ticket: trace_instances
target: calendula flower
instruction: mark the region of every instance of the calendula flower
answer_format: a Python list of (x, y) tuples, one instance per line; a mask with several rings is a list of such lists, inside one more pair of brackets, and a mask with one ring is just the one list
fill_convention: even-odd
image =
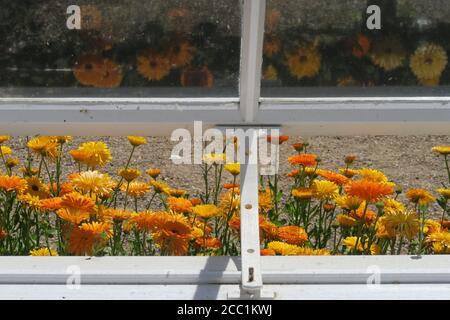
[(298, 245), (302, 245), (308, 238), (308, 236), (306, 232), (303, 228), (296, 226), (282, 226), (284, 227), (280, 227), (279, 226), (277, 235), (279, 240), (284, 241), (290, 244)]
[(160, 169), (155, 168), (151, 168), (147, 170), (146, 171), (146, 172), (148, 175), (154, 179), (155, 179), (160, 175), (161, 171)]
[(437, 146), (432, 148), (432, 151), (440, 154), (445, 156), (450, 154), (450, 146)]
[(352, 169), (346, 168), (340, 168), (339, 171), (343, 175), (350, 179), (359, 173), (359, 170)]
[(384, 225), (388, 233), (403, 236), (408, 239), (412, 239), (418, 234), (419, 230), (419, 220), (417, 214), (411, 210), (406, 209), (401, 211), (394, 210), (387, 212), (384, 216)]
[(102, 142), (97, 142), (92, 141), (81, 144), (78, 150), (85, 153), (85, 157), (81, 162), (89, 167), (93, 169), (98, 166), (102, 166), (106, 164), (112, 160), (111, 152), (106, 144)]
[(220, 200), (219, 206), (222, 212), (226, 215), (228, 215), (230, 211), (231, 212), (239, 212), (240, 208), (240, 196), (238, 192), (236, 192), (236, 189), (231, 189), (221, 195)]
[(284, 142), (288, 141), (289, 137), (290, 136), (285, 135), (277, 136), (268, 135), (267, 138), (267, 142), (271, 143), (282, 144)]
[(317, 176), (318, 175), (329, 181), (333, 182), (338, 185), (340, 186), (346, 184), (349, 180), (348, 178), (343, 175), (333, 172), (333, 171), (318, 169), (317, 171), (316, 169)]
[(149, 183), (153, 188), (156, 193), (164, 193), (168, 194), (170, 189), (169, 185), (163, 182), (154, 180), (151, 180)]
[(189, 242), (191, 239), (191, 228), (188, 221), (184, 216), (177, 214), (169, 216), (165, 221), (163, 221), (157, 232), (153, 233), (153, 238), (156, 244), (160, 247), (163, 254), (174, 255), (184, 255), (187, 253)]
[(434, 202), (435, 198), (427, 191), (423, 189), (415, 188), (417, 189), (409, 189), (406, 193), (407, 198), (412, 202), (419, 205), (426, 206)]
[(442, 188), (440, 188), (435, 191), (437, 192), (444, 198), (448, 200), (449, 198), (450, 200), (450, 189)]
[(123, 221), (128, 219), (131, 218), (132, 214), (132, 212), (125, 210), (121, 209), (107, 208), (107, 209), (103, 211), (103, 215), (113, 220), (118, 221)]
[(106, 195), (112, 192), (113, 186), (113, 182), (110, 177), (106, 174), (101, 173), (97, 171), (86, 171), (80, 173), (77, 177), (72, 180), (72, 186), (79, 192), (85, 194), (89, 194)]
[(346, 237), (343, 241), (343, 245), (347, 247), (348, 249), (355, 250), (355, 247), (357, 251), (362, 252), (364, 251), (364, 245), (361, 240), (360, 238), (358, 241), (358, 237), (354, 236), (348, 236), (350, 237)]
[(339, 196), (335, 198), (335, 201), (337, 205), (343, 209), (348, 210), (357, 210), (364, 202), (363, 200), (356, 196), (350, 196), (347, 195), (343, 196)]
[(0, 144), (1, 144), (9, 140), (10, 140), (11, 137), (7, 135), (0, 135)]
[(363, 168), (358, 170), (358, 174), (365, 180), (371, 181), (375, 182), (386, 183), (388, 182), (388, 178), (385, 174), (378, 170), (366, 168)]
[(267, 247), (272, 250), (276, 253), (280, 255), (286, 256), (297, 255), (298, 251), (298, 246), (278, 241), (273, 241), (268, 243)]
[(11, 169), (16, 166), (20, 163), (20, 160), (15, 158), (8, 158), (5, 163), (6, 167), (7, 167)]
[(141, 136), (128, 136), (127, 138), (131, 145), (135, 147), (146, 144), (147, 142), (146, 138)]
[(142, 173), (139, 169), (131, 168), (122, 168), (118, 170), (118, 175), (128, 182), (130, 182), (138, 178)]
[(62, 208), (57, 211), (57, 215), (62, 219), (74, 224), (78, 224), (85, 220), (89, 218), (94, 209), (95, 203), (90, 197), (84, 196), (78, 193), (74, 192), (63, 196), (61, 202), (61, 206)]
[(239, 188), (240, 186), (239, 184), (225, 183), (224, 185), (223, 183), (223, 188), (228, 190), (236, 188)]
[(425, 235), (429, 235), (429, 234), (441, 231), (442, 227), (440, 222), (431, 219), (427, 219), (424, 221), (424, 225), (422, 227), (422, 231)]
[(41, 207), (40, 198), (27, 193), (28, 194), (22, 194), (18, 196), (18, 200), (26, 206), (31, 209), (36, 211), (40, 211)]
[(377, 216), (377, 214), (373, 211), (367, 208), (365, 208), (365, 204), (364, 203), (356, 210), (354, 210), (349, 213), (350, 216), (358, 221), (361, 221), (364, 217), (364, 223), (369, 226), (372, 222), (376, 220)]
[(170, 58), (161, 54), (155, 52), (151, 50), (147, 50), (147, 51), (137, 57), (137, 66), (139, 74), (151, 81), (158, 81), (162, 79), (168, 75), (172, 67), (171, 63)]
[(221, 164), (225, 162), (226, 158), (226, 154), (220, 154), (213, 153), (209, 154), (205, 154), (203, 157), (203, 161), (208, 164)]
[(450, 253), (450, 233), (446, 230), (442, 230), (430, 234), (426, 239), (427, 243), (429, 243), (432, 245), (432, 249), (434, 253)]
[(184, 198), (168, 197), (167, 201), (168, 201), (169, 208), (174, 212), (179, 213), (188, 213), (192, 212), (192, 204), (189, 200)]
[(336, 216), (336, 220), (339, 224), (340, 225), (344, 227), (352, 227), (357, 225), (357, 223), (356, 219), (349, 216), (350, 215), (343, 214), (339, 214)]
[(294, 188), (296, 189), (292, 189), (291, 193), (294, 198), (303, 200), (310, 199), (313, 197), (314, 191), (312, 188)]
[(316, 76), (319, 72), (321, 65), (321, 55), (315, 46), (311, 45), (306, 46), (297, 48), (294, 52), (286, 55), (286, 64), (290, 74), (298, 79), (301, 79), (305, 77), (312, 77)]
[(317, 163), (317, 156), (313, 154), (297, 154), (299, 155), (295, 155), (288, 157), (288, 162), (293, 165), (300, 165), (304, 167), (314, 167)]
[(339, 195), (339, 187), (334, 182), (328, 181), (323, 181), (315, 180), (312, 185), (313, 193), (313, 197), (314, 197), (320, 200), (333, 199)]
[(78, 255), (92, 255), (95, 250), (103, 247), (112, 236), (113, 234), (110, 224), (105, 222), (92, 222), (90, 223), (84, 223), (78, 227), (74, 227), (70, 233), (69, 238), (69, 242), (68, 251), (73, 254)]
[(382, 68), (387, 71), (391, 71), (401, 66), (406, 58), (406, 52), (400, 41), (397, 37), (388, 37), (380, 41), (373, 43), (373, 47), (371, 51), (370, 56), (374, 64)]
[(261, 249), (260, 251), (260, 255), (263, 256), (275, 256), (276, 254), (276, 253), (273, 249), (265, 248), (266, 249)]
[(27, 181), (24, 179), (17, 176), (0, 176), (0, 189), (9, 192), (15, 191), (16, 193), (20, 193), (24, 192), (27, 188)]
[(58, 156), (58, 144), (57, 140), (53, 137), (47, 136), (40, 136), (42, 137), (37, 137), (32, 139), (27, 143), (27, 147), (40, 156), (44, 157), (48, 157), (51, 159), (56, 159)]
[(70, 150), (69, 153), (72, 157), (74, 161), (80, 164), (82, 164), (86, 162), (89, 158), (90, 157), (90, 153), (85, 150)]
[(260, 213), (262, 213), (270, 211), (273, 207), (273, 203), (272, 198), (273, 200), (273, 195), (270, 189), (266, 188), (267, 189), (263, 189), (259, 190), (258, 197), (258, 208)]
[(32, 256), (58, 256), (58, 255), (57, 251), (52, 249), (46, 248), (41, 248), (37, 249), (34, 249), (29, 252), (29, 255)]
[(240, 171), (240, 164), (238, 163), (229, 163), (231, 164), (226, 164), (224, 165), (224, 169), (234, 176), (235, 176), (239, 175)]
[(52, 198), (44, 199), (40, 200), (40, 208), (45, 211), (55, 212), (56, 211), (62, 208), (62, 198), (58, 197), (54, 197), (56, 198)]
[(261, 213), (259, 216), (260, 236), (260, 241), (263, 241), (263, 239), (270, 240), (275, 240), (278, 235), (278, 229), (276, 225), (270, 221), (268, 221)]
[(447, 64), (448, 59), (447, 54), (445, 50), (442, 46), (432, 43), (426, 43), (417, 48), (410, 60), (410, 67), (413, 72), (418, 79), (424, 79), (428, 80), (433, 79), (437, 79), (438, 81)]
[(375, 203), (384, 198), (394, 193), (393, 187), (389, 184), (372, 181), (366, 180), (358, 180), (356, 181), (351, 181), (346, 185), (345, 190), (348, 195), (358, 197), (363, 200), (369, 203)]
[(131, 224), (135, 225), (138, 231), (153, 232), (157, 230), (164, 221), (170, 217), (170, 214), (166, 212), (159, 212), (143, 211), (145, 212), (140, 212), (136, 214), (132, 214), (131, 218), (129, 220)]
[(122, 185), (121, 188), (122, 191), (127, 192), (127, 194), (134, 198), (140, 198), (150, 191), (150, 187), (147, 183), (140, 181), (135, 180), (126, 185)]
[(217, 216), (221, 213), (218, 207), (214, 205), (210, 204), (202, 204), (204, 205), (199, 205), (192, 207), (192, 213), (202, 218), (207, 219)]
[(27, 178), (26, 177), (27, 184), (27, 188), (25, 192), (33, 196), (35, 196), (41, 199), (47, 198), (50, 196), (49, 189), (38, 177), (34, 176), (31, 177)]

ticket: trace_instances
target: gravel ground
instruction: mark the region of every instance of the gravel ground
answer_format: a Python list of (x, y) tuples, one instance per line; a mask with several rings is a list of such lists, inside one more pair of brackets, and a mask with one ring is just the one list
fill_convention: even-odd
[[(403, 137), (395, 136), (365, 136), (343, 137), (319, 136), (306, 139), (299, 137), (290, 137), (289, 142), (281, 145), (280, 162), (280, 173), (282, 177), (281, 185), (287, 190), (289, 179), (284, 175), (292, 169), (287, 162), (287, 157), (294, 153), (290, 143), (306, 141), (310, 143), (309, 151), (318, 154), (322, 161), (321, 167), (335, 170), (343, 166), (343, 159), (345, 155), (352, 154), (357, 156), (356, 167), (366, 167), (379, 169), (386, 173), (390, 179), (406, 190), (410, 188), (424, 188), (432, 191), (441, 186), (447, 179), (442, 157), (431, 152), (432, 147), (438, 145), (450, 145), (450, 136), (407, 136)], [(149, 137), (147, 145), (141, 146), (137, 149), (132, 161), (131, 166), (144, 170), (150, 167), (157, 167), (162, 169), (162, 178), (172, 186), (189, 190), (193, 196), (201, 192), (203, 184), (199, 165), (174, 165), (170, 159), (171, 152), (175, 143), (164, 137)], [(126, 137), (77, 137), (70, 144), (70, 148), (76, 148), (81, 142), (89, 140), (101, 140), (107, 143), (111, 149), (114, 160), (103, 169), (114, 176), (118, 168), (124, 166), (128, 158), (131, 148)], [(24, 159), (26, 155), (25, 137), (15, 138), (10, 144), (16, 152), (18, 157)], [(70, 157), (66, 154), (64, 158), (64, 172), (69, 173), (77, 169)], [(224, 176), (230, 178), (228, 174)]]

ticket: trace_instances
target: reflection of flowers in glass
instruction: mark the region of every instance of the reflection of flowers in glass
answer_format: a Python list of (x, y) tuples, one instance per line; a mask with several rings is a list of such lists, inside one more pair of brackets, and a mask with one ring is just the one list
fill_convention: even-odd
[(88, 54), (81, 57), (77, 60), (74, 66), (73, 71), (75, 77), (80, 84), (88, 86), (92, 86), (100, 88), (113, 88), (117, 87), (121, 84), (123, 77), (122, 67), (110, 59), (95, 55)]
[(435, 44), (430, 43), (422, 45), (418, 48), (411, 57), (410, 64), (411, 69), (421, 84), (426, 85), (438, 85), (440, 77), (445, 68), (447, 64), (448, 59), (447, 54), (444, 48)]
[(189, 86), (205, 87), (209, 88), (213, 86), (214, 81), (214, 77), (210, 70), (205, 66), (199, 68), (201, 69), (190, 67), (183, 71), (180, 78), (181, 85), (186, 87)]
[(96, 7), (98, 6), (90, 5), (84, 5), (80, 7), (81, 21), (81, 29), (84, 30), (99, 30), (103, 27), (102, 26), (103, 19), (101, 11)]
[(275, 37), (268, 35), (266, 35), (264, 40), (263, 49), (264, 54), (268, 57), (271, 57), (276, 54), (280, 51), (281, 43), (279, 39)]
[(168, 55), (172, 66), (174, 68), (180, 67), (188, 64), (192, 61), (195, 49), (188, 41), (182, 41), (181, 43), (173, 45), (169, 49)]
[(158, 81), (165, 77), (170, 73), (171, 67), (171, 63), (169, 59), (161, 54), (151, 51), (147, 51), (147, 52), (137, 57), (137, 63), (138, 71), (141, 75), (149, 80)]
[(181, 7), (176, 7), (168, 10), (167, 15), (168, 20), (168, 24), (174, 29), (174, 31), (180, 32), (187, 33), (191, 30), (193, 22), (191, 11), (189, 9)]
[(362, 34), (361, 33), (358, 37), (358, 38), (355, 45), (352, 50), (352, 55), (355, 57), (360, 58), (364, 56), (369, 52), (370, 46), (370, 41), (368, 37)]
[(298, 79), (301, 79), (305, 77), (312, 77), (318, 74), (321, 66), (321, 55), (315, 46), (310, 45), (308, 46), (300, 47), (292, 53), (286, 55), (286, 63), (290, 73)]
[(269, 33), (273, 32), (277, 25), (278, 25), (280, 18), (281, 15), (279, 11), (275, 9), (271, 9), (267, 11), (265, 22), (265, 29), (267, 33)]
[(405, 50), (400, 41), (397, 37), (388, 37), (378, 42), (375, 42), (372, 50), (370, 56), (374, 64), (382, 68), (387, 71), (393, 70), (401, 66), (406, 56)]
[(278, 78), (278, 73), (276, 69), (273, 65), (270, 65), (264, 70), (263, 75), (263, 80), (277, 80)]

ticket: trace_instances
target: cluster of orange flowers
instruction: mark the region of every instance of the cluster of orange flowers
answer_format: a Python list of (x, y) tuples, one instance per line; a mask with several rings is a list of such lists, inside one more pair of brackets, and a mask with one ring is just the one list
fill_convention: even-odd
[[(12, 156), (12, 149), (6, 145), (10, 136), (0, 136), (0, 157), (6, 172), (0, 173), (0, 254), (11, 255), (232, 255), (239, 254), (240, 210), (239, 163), (225, 163), (226, 154), (206, 154), (202, 166), (205, 189), (203, 193), (192, 196), (188, 190), (173, 188), (161, 179), (161, 169), (151, 168), (144, 170), (148, 177), (144, 179), (142, 170), (129, 166), (135, 149), (147, 143), (146, 137), (128, 136), (131, 152), (128, 161), (114, 177), (99, 170), (113, 159), (111, 152), (105, 143), (97, 141), (85, 142), (65, 153), (65, 148), (73, 139), (69, 136), (38, 136), (27, 141), (29, 154), (23, 166), (19, 167), (20, 161)], [(445, 186), (436, 190), (438, 197), (423, 189), (410, 189), (405, 194), (408, 204), (398, 201), (401, 191), (381, 171), (367, 168), (354, 168), (355, 156), (345, 157), (345, 166), (336, 172), (319, 168), (320, 160), (316, 155), (307, 152), (308, 144), (297, 143), (292, 145), (296, 153), (287, 159), (293, 170), (286, 176), (293, 180), (288, 193), (279, 190), (278, 175), (262, 178), (259, 193), (260, 235), (263, 255), (397, 254), (404, 253), (450, 253), (449, 210), (450, 189)], [(63, 175), (62, 157), (67, 153), (78, 166), (78, 171)], [(433, 147), (433, 151), (443, 156), (447, 170), (450, 147)], [(431, 204), (436, 204), (443, 210), (440, 219), (430, 219)], [(268, 137), (270, 143), (281, 144), (288, 140), (288, 136)]]

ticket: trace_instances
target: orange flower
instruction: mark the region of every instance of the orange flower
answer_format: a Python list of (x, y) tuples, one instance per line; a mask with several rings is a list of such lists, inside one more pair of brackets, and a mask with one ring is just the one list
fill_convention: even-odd
[(435, 198), (427, 191), (423, 189), (411, 189), (406, 192), (406, 194), (407, 198), (412, 202), (416, 204), (423, 205), (428, 205), (434, 202)]
[(160, 247), (163, 254), (174, 255), (186, 255), (188, 250), (189, 244), (190, 239), (191, 241), (191, 228), (189, 225), (188, 221), (184, 216), (177, 214), (173, 215), (169, 215), (167, 219), (163, 221), (158, 231), (153, 234), (153, 238), (156, 244)]
[(299, 199), (305, 200), (307, 199), (311, 199), (314, 194), (314, 190), (310, 188), (295, 188), (297, 189), (292, 189), (291, 193), (294, 198)]
[(367, 54), (369, 52), (370, 46), (370, 41), (367, 36), (361, 34), (358, 36), (357, 43), (353, 48), (352, 53), (354, 57), (360, 58)]
[(169, 208), (173, 211), (177, 213), (190, 213), (192, 210), (192, 204), (189, 200), (184, 198), (168, 197), (168, 202)]
[(267, 138), (267, 142), (272, 143), (272, 142), (276, 143), (281, 144), (286, 141), (288, 141), (289, 137), (287, 135), (275, 136), (268, 135)]
[(296, 226), (286, 226), (278, 228), (278, 239), (282, 241), (284, 241), (290, 244), (299, 245), (303, 244), (308, 238), (308, 237), (304, 229), (300, 227)]
[(103, 211), (103, 215), (107, 217), (117, 221), (121, 221), (126, 220), (130, 218), (132, 214), (130, 211), (119, 209), (109, 208)]
[(202, 200), (199, 198), (193, 198), (191, 199), (190, 199), (192, 206), (196, 206), (202, 204)]
[(170, 72), (171, 68), (171, 63), (169, 58), (161, 54), (155, 52), (151, 50), (147, 50), (147, 51), (137, 57), (137, 61), (138, 71), (141, 75), (149, 80), (154, 81), (158, 81), (162, 79), (167, 76)]
[(62, 198), (58, 197), (55, 198), (51, 198), (40, 200), (40, 203), (41, 209), (48, 211), (56, 211), (62, 208), (61, 202), (62, 204)]
[(94, 201), (90, 198), (77, 193), (73, 192), (62, 197), (61, 204), (62, 208), (57, 211), (57, 215), (62, 219), (71, 222), (71, 223), (78, 224), (85, 220), (89, 218), (94, 209)]
[(304, 151), (302, 150), (305, 148), (305, 144), (303, 143), (296, 143), (292, 144), (292, 147), (298, 152)]
[(385, 197), (394, 193), (393, 187), (390, 185), (385, 183), (381, 183), (373, 181), (363, 180), (359, 180), (355, 181), (351, 181), (346, 185), (345, 190), (348, 195), (352, 196), (356, 196), (363, 200), (368, 201), (366, 202), (374, 203), (380, 200)]
[(27, 188), (27, 181), (24, 179), (17, 176), (0, 176), (0, 189), (2, 189), (8, 192), (13, 191), (17, 192), (15, 193), (20, 193), (26, 190)]
[(304, 167), (308, 166), (313, 167), (317, 164), (317, 156), (313, 154), (299, 154), (292, 156), (288, 157), (288, 162), (293, 165), (300, 165)]
[(352, 210), (349, 215), (353, 218), (359, 221), (360, 220), (364, 217), (365, 224), (368, 225), (369, 225), (376, 220), (377, 216), (377, 215), (375, 212), (368, 209), (367, 208), (364, 216), (364, 207), (361, 206), (361, 207), (356, 210)]
[(148, 175), (154, 179), (155, 179), (160, 175), (161, 171), (160, 169), (155, 168), (151, 168), (147, 170), (146, 171), (146, 172)]
[(316, 172), (318, 175), (324, 178), (329, 181), (333, 182), (338, 185), (341, 186), (347, 183), (348, 183), (349, 179), (345, 176), (334, 172), (332, 171), (318, 169)]
[(111, 238), (113, 233), (109, 224), (104, 222), (101, 223), (97, 222), (90, 223), (84, 223), (78, 227), (74, 227), (71, 231), (69, 237), (69, 244), (68, 251), (73, 254), (78, 255), (92, 255), (96, 250), (101, 248), (102, 246), (106, 244), (107, 240)]
[(222, 242), (217, 238), (197, 238), (195, 242), (197, 247), (209, 248), (213, 249), (217, 249), (221, 247), (222, 246)]
[(130, 223), (134, 224), (139, 231), (154, 232), (158, 228), (159, 228), (163, 221), (166, 220), (169, 215), (167, 212), (156, 212), (144, 211), (146, 212), (141, 212), (132, 215), (130, 219)]
[(222, 186), (226, 189), (229, 190), (234, 188), (238, 188), (241, 186), (238, 184), (226, 183)]
[(278, 229), (275, 224), (265, 219), (263, 215), (259, 215), (260, 231), (260, 237), (263, 238), (271, 240), (272, 239), (276, 238), (278, 234)]
[(86, 86), (92, 86), (100, 88), (113, 88), (117, 87), (121, 84), (123, 77), (123, 73), (122, 66), (107, 58), (96, 55), (89, 54), (80, 57), (75, 63), (73, 70), (73, 74), (79, 83)]
[(264, 248), (266, 249), (261, 249), (260, 251), (260, 255), (263, 256), (275, 256), (276, 254), (274, 250), (269, 248)]

